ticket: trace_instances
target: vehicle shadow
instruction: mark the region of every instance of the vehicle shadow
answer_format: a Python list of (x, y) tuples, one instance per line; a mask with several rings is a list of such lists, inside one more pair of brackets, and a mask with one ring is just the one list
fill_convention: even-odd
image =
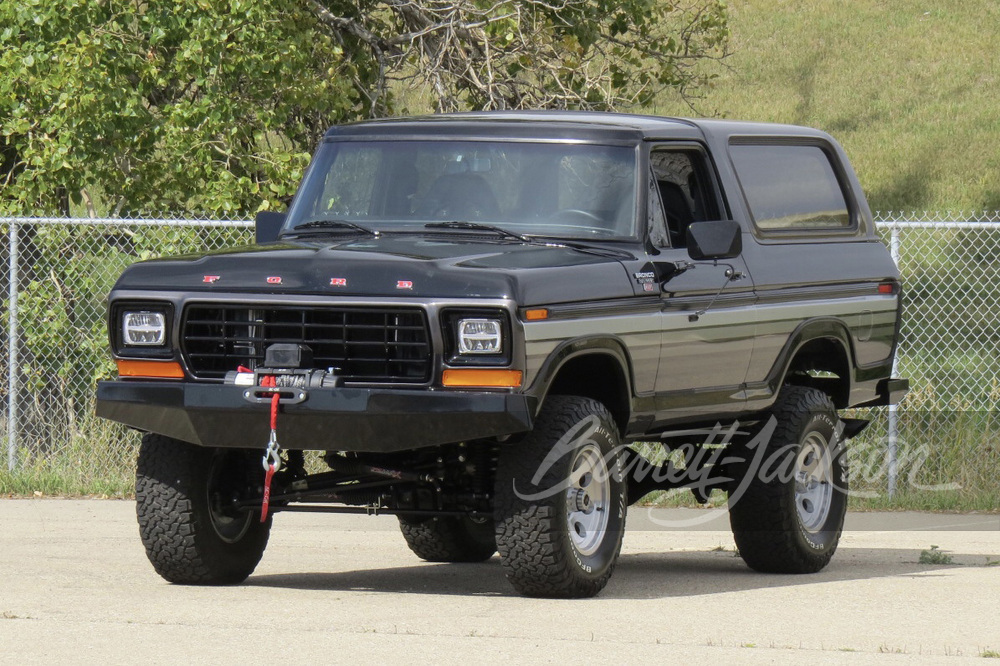
[[(932, 565), (919, 563), (920, 551), (908, 549), (842, 548), (824, 570), (815, 574), (765, 574), (753, 571), (732, 551), (687, 551), (683, 552), (628, 554), (621, 557), (614, 578), (604, 594), (609, 598), (646, 599), (677, 597), (691, 597), (721, 593), (883, 578), (937, 575), (944, 570), (963, 566), (975, 556), (954, 555), (952, 564)], [(987, 559), (979, 557), (977, 562), (984, 565)]]
[[(907, 549), (842, 548), (827, 568), (817, 574), (803, 575), (762, 574), (750, 570), (733, 551), (695, 551), (626, 554), (620, 557), (613, 579), (597, 599), (645, 599), (691, 597), (729, 592), (880, 578), (940, 575), (945, 570), (968, 566), (982, 566), (990, 559), (979, 555), (952, 554), (953, 563), (937, 565), (919, 564), (919, 551)], [(486, 562), (474, 564), (444, 564), (416, 563), (410, 567), (376, 568), (324, 573), (317, 572), (257, 575), (247, 580), (244, 585), (316, 591), (357, 591), (419, 594), (517, 597), (505, 578), (497, 556)]]

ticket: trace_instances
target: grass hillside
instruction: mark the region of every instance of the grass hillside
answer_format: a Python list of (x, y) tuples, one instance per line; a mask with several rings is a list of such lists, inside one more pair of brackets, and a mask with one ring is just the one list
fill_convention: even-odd
[[(829, 131), (844, 145), (859, 175), (874, 210), (994, 211), (1000, 209), (1000, 54), (997, 43), (1000, 7), (996, 0), (850, 0), (733, 0), (730, 4), (733, 56), (728, 60), (729, 70), (699, 104), (699, 112), (731, 118), (805, 124)], [(691, 111), (678, 102), (665, 99), (656, 112), (689, 115)]]

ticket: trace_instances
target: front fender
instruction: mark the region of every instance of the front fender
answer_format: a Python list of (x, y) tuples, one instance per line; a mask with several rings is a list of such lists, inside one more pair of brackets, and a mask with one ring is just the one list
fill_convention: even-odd
[(526, 392), (542, 400), (547, 395), (552, 384), (562, 368), (573, 359), (589, 355), (601, 355), (612, 358), (620, 369), (630, 396), (634, 396), (636, 391), (633, 380), (632, 365), (624, 342), (615, 336), (599, 336), (595, 335), (566, 341), (557, 346), (545, 360)]

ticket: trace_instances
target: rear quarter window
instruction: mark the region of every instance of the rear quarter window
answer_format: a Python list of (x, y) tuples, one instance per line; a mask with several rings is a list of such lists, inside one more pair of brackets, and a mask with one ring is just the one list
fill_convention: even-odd
[(828, 154), (822, 147), (815, 145), (776, 144), (772, 145), (732, 144), (729, 149), (737, 175), (754, 221), (758, 228), (767, 231), (845, 230), (853, 227), (854, 223), (842, 186)]

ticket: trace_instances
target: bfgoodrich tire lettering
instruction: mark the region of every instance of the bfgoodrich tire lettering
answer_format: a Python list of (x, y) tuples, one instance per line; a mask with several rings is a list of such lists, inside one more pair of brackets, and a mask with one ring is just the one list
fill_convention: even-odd
[(591, 399), (569, 396), (549, 396), (537, 419), (534, 430), (518, 443), (502, 447), (498, 464), (495, 508), (497, 544), (507, 578), (520, 593), (533, 596), (558, 597), (586, 597), (596, 595), (611, 577), (622, 543), (627, 502), (617, 427), (605, 406)]
[(246, 451), (203, 448), (156, 434), (148, 434), (143, 437), (138, 459), (136, 486), (136, 508), (141, 537), (148, 557), (157, 573), (170, 582), (182, 584), (220, 585), (241, 583), (253, 572), (267, 544), (271, 522), (260, 523), (257, 511), (232, 511), (227, 505), (233, 493), (245, 487), (255, 469), (263, 476), (258, 458)]
[[(785, 386), (771, 414), (777, 420), (771, 440), (759, 443), (763, 451), (747, 450), (734, 453), (746, 461), (737, 468), (737, 481), (742, 480), (742, 487), (730, 495), (729, 515), (736, 545), (742, 558), (754, 570), (772, 573), (814, 573), (825, 567), (835, 552), (842, 532), (847, 505), (847, 478), (842, 446), (837, 445), (839, 420), (830, 398), (816, 389)], [(748, 461), (755, 458), (761, 462), (759, 466)]]

